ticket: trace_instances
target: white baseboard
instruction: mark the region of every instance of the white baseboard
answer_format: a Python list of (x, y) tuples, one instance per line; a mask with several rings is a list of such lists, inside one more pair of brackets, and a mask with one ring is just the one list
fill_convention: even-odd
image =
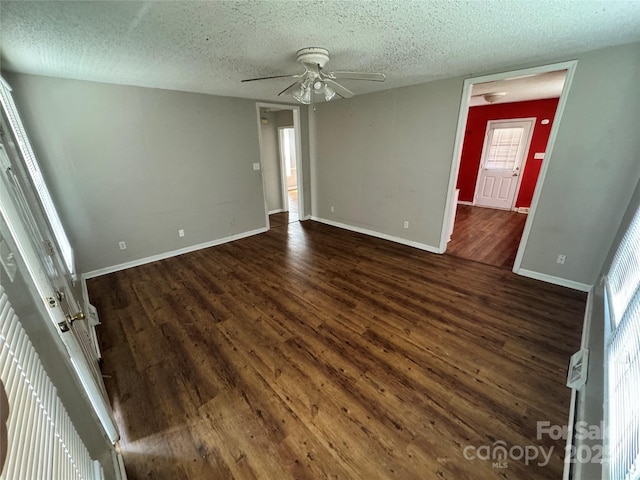
[(116, 265), (95, 270), (82, 274), (83, 281), (87, 279), (93, 278), (111, 273), (146, 264), (199, 250), (206, 248), (223, 244), (265, 232), (269, 230), (266, 226), (262, 228), (234, 235), (211, 241), (194, 245), (171, 251)]
[(473, 202), (468, 201), (464, 201), (458, 200), (457, 204), (460, 205), (467, 205), (472, 206), (474, 205)]
[(274, 209), (276, 210), (272, 210), (268, 211), (268, 215), (272, 215), (273, 214), (285, 212), (285, 210), (283, 209)]
[(375, 231), (353, 226), (314, 216), (310, 216), (312, 220), (339, 228), (387, 240), (423, 250), (433, 253), (442, 253), (438, 248), (425, 244), (390, 235)]
[(562, 286), (576, 290), (585, 292), (589, 292), (593, 286), (587, 284), (545, 274), (521, 268), (515, 273), (519, 275), (557, 285)]

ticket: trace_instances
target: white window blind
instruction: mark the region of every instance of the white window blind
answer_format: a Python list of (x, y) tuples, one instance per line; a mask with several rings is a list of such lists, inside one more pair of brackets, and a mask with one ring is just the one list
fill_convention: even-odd
[(27, 169), (60, 249), (70, 276), (75, 277), (75, 266), (73, 250), (63, 227), (61, 221), (43, 177), (36, 158), (20, 118), (11, 94), (11, 89), (2, 78), (0, 82), (0, 100), (14, 134)]
[(38, 354), (21, 324), (4, 289), (0, 285), (0, 379), (6, 391), (9, 408), (7, 422), (7, 454), (4, 468), (0, 475), (0, 479), (15, 480), (101, 480), (101, 466), (92, 460), (85, 446), (58, 395), (57, 390), (47, 374)]
[(607, 347), (607, 421), (609, 464), (609, 480), (635, 480), (640, 478), (640, 208), (635, 215), (617, 250), (607, 276), (607, 296), (609, 301), (612, 330)]
[(514, 169), (517, 163), (519, 147), (521, 143), (524, 132), (522, 127), (496, 128), (491, 130), (491, 137), (489, 145), (489, 150), (484, 168), (489, 169)]
[(614, 324), (614, 328), (617, 327), (621, 320), (625, 309), (630, 302), (640, 283), (640, 209), (635, 215), (616, 253), (608, 274), (608, 285)]

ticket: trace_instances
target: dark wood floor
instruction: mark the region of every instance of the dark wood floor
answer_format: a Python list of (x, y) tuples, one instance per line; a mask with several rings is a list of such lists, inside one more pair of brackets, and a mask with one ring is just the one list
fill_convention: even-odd
[(511, 269), (514, 263), (527, 215), (510, 211), (464, 205), (458, 205), (452, 238), (447, 247), (447, 253), (455, 256), (505, 268)]
[[(264, 234), (89, 280), (91, 302), (98, 307), (102, 324), (99, 329), (107, 387), (122, 436), (120, 445), (130, 479), (452, 479), (561, 479), (563, 442), (536, 438), (536, 422), (566, 423), (570, 393), (564, 385), (568, 357), (578, 349), (585, 294), (517, 276), (506, 270), (445, 255), (436, 255), (309, 221), (282, 225)], [(545, 468), (512, 459), (504, 469), (493, 468), (490, 461), (465, 459), (464, 447), (491, 446), (500, 439), (510, 446), (555, 447), (550, 463)]]

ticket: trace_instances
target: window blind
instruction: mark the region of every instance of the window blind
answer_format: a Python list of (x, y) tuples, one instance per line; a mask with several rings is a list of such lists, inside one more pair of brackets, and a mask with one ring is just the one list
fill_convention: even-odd
[(0, 478), (15, 480), (98, 480), (103, 477), (95, 475), (102, 470), (91, 458), (57, 393), (56, 388), (47, 374), (34, 347), (19, 320), (4, 289), (0, 285), (0, 379), (6, 390), (9, 407), (7, 425), (7, 455), (4, 469), (0, 474)]
[(59, 247), (69, 273), (73, 278), (75, 275), (75, 266), (73, 250), (67, 236), (46, 184), (43, 176), (12, 97), (10, 88), (3, 79), (0, 83), (0, 100), (15, 137), (24, 162), (32, 181)]
[(519, 147), (524, 131), (522, 127), (515, 127), (513, 128), (496, 128), (492, 129), (491, 140), (489, 146), (489, 150), (485, 164), (485, 168), (490, 169), (514, 169), (517, 159)]
[(616, 252), (609, 272), (607, 276), (610, 300), (613, 315), (612, 319), (614, 323), (613, 328), (617, 327), (621, 320), (625, 309), (628, 306), (640, 283), (640, 210), (638, 210), (635, 215)]
[(609, 464), (609, 480), (637, 480), (640, 476), (640, 208), (635, 214), (628, 229), (619, 245), (607, 276), (607, 296), (609, 301), (612, 331), (607, 347), (607, 421)]

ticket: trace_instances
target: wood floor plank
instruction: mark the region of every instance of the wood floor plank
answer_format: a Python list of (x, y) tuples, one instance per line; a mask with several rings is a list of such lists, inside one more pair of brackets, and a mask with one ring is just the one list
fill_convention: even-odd
[[(562, 474), (562, 445), (547, 438), (536, 439), (536, 420), (565, 424), (570, 393), (564, 384), (568, 359), (579, 346), (585, 294), (517, 276), (506, 269), (450, 256), (441, 256), (312, 222), (287, 223), (287, 218), (272, 216), (270, 232), (89, 280), (89, 294), (103, 321), (99, 331), (105, 381), (122, 435), (120, 445), (130, 479), (441, 479), (556, 479)], [(542, 467), (512, 460), (505, 469), (495, 468), (490, 461), (465, 459), (464, 447), (492, 446), (498, 440), (513, 445), (555, 448), (549, 465)]]
[(500, 267), (509, 269), (513, 266), (527, 216), (526, 214), (503, 210), (466, 205), (458, 205), (457, 207), (453, 234), (447, 248), (447, 253), (460, 257)]

